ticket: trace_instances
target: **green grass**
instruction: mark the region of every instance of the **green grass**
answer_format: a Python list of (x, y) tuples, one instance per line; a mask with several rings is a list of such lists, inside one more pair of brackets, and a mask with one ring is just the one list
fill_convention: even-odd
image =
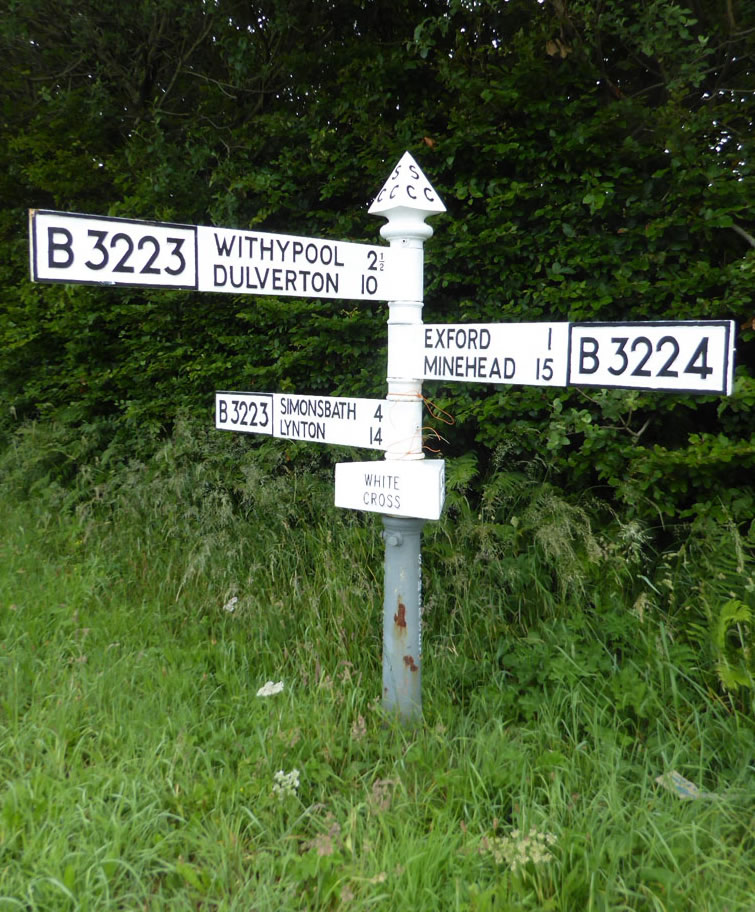
[[(452, 496), (447, 519), (426, 528), (424, 566), (427, 609), (423, 672), (424, 721), (415, 729), (403, 728), (380, 709), (382, 562), (379, 520), (333, 509), (331, 481), (315, 472), (296, 474), (243, 442), (193, 436), (184, 429), (154, 459), (105, 470), (81, 469), (86, 497), (36, 475), (29, 498), (20, 496), (20, 473), (32, 477), (46, 457), (41, 435), (34, 447), (6, 453), (0, 482), (0, 910), (10, 910), (543, 910), (755, 910), (755, 728), (751, 692), (726, 693), (676, 616), (635, 588), (641, 566), (584, 525), (585, 516), (536, 485), (513, 526), (499, 512), (474, 514)], [(709, 795), (685, 802), (655, 781), (675, 769)], [(525, 534), (530, 513), (540, 528), (559, 522), (560, 536), (550, 551)], [(299, 790), (280, 799), (273, 791), (276, 771), (299, 770)], [(267, 680), (284, 680), (284, 691), (266, 698), (256, 694)], [(575, 532), (562, 537), (570, 516)]]

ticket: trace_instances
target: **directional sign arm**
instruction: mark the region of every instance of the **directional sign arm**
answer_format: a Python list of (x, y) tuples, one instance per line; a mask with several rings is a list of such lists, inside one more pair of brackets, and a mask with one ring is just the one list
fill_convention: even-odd
[(198, 286), (200, 291), (240, 294), (289, 296), (357, 300), (389, 300), (394, 293), (393, 284), (398, 276), (389, 247), (223, 228), (198, 227)]
[(699, 394), (730, 395), (733, 384), (735, 324), (731, 320), (714, 321), (661, 321), (612, 323), (431, 324), (401, 328), (400, 343), (389, 355), (390, 376), (431, 380), (546, 386), (584, 386), (639, 389)]
[(411, 439), (401, 439), (406, 422), (401, 420), (408, 403), (389, 400), (271, 393), (242, 392), (217, 392), (215, 403), (215, 425), (217, 429), (267, 435), (282, 439), (298, 440), (365, 448), (408, 452), (414, 444), (414, 436), (421, 436), (421, 429), (415, 426)]
[(30, 210), (30, 265), (32, 281), (43, 282), (179, 288), (219, 293), (385, 301), (401, 296), (402, 253), (383, 246), (234, 229), (172, 224), (41, 210)]

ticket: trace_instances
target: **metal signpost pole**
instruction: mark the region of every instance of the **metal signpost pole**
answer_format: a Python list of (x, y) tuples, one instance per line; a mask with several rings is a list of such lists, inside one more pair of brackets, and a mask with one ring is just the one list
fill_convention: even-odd
[[(411, 156), (406, 152), (369, 209), (369, 213), (384, 216), (389, 220), (379, 231), (401, 263), (401, 299), (389, 301), (388, 330), (388, 401), (405, 402), (404, 434), (399, 434), (396, 445), (386, 450), (385, 459), (389, 461), (425, 459), (422, 447), (422, 374), (407, 378), (404, 364), (417, 327), (422, 325), (424, 256), (423, 244), (434, 232), (423, 220), (430, 215), (445, 211), (445, 207)], [(406, 722), (416, 721), (422, 713), (421, 684), (421, 535), (425, 519), (383, 514), (385, 544), (382, 678), (384, 708), (399, 715)]]

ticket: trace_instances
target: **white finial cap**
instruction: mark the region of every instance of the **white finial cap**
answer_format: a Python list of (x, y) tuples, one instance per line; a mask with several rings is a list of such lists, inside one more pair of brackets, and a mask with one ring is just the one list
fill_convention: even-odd
[(417, 214), (422, 213), (422, 219), (430, 215), (446, 211), (446, 208), (410, 153), (406, 151), (368, 210), (370, 214), (387, 216), (392, 211), (401, 208), (415, 210)]

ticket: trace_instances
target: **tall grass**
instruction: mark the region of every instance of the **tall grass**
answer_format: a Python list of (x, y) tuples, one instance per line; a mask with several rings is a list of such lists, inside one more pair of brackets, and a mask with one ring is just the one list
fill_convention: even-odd
[[(702, 606), (699, 632), (684, 632), (685, 600), (717, 597), (707, 575), (693, 576), (681, 550), (654, 555), (644, 530), (624, 524), (599, 504), (577, 504), (527, 470), (498, 474), (474, 509), (456, 484), (445, 518), (425, 530), (424, 720), (416, 729), (404, 729), (379, 708), (383, 553), (378, 519), (333, 509), (332, 479), (313, 465), (296, 472), (277, 450), (184, 423), (156, 454), (135, 462), (92, 451), (59, 429), (29, 429), (6, 450), (0, 466), (0, 676), (0, 910), (402, 910), (749, 910), (755, 909), (755, 728), (751, 689), (723, 689)], [(687, 801), (655, 780), (673, 769), (695, 783), (703, 795)], [(739, 535), (744, 573), (728, 583), (747, 606), (752, 565), (748, 542)], [(276, 773), (298, 771), (298, 787), (275, 793)], [(256, 696), (268, 680), (285, 682), (281, 693)], [(686, 553), (706, 553), (689, 538)]]

